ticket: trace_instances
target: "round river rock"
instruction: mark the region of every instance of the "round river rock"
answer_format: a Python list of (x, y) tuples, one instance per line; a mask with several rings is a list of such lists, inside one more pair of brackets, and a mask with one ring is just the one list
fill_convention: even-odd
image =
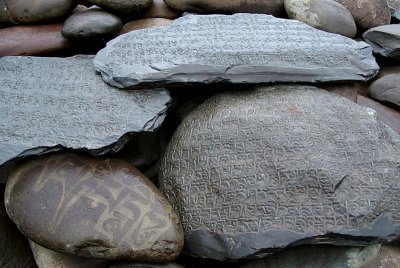
[(153, 1), (151, 0), (89, 0), (87, 1), (99, 7), (115, 12), (125, 14), (137, 14), (151, 5)]
[(100, 160), (69, 153), (67, 154), (58, 154), (34, 159), (21, 165), (12, 172), (6, 185), (5, 201), (7, 213), (22, 232), (35, 243), (52, 250), (84, 257), (90, 257), (110, 259), (126, 259), (161, 262), (173, 260), (181, 251), (183, 244), (182, 230), (177, 216), (172, 208), (152, 183), (138, 171), (126, 162), (119, 160), (108, 159)]

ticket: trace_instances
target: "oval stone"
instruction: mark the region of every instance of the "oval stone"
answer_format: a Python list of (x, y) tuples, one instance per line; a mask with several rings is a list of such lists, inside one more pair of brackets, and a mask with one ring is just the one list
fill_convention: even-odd
[(353, 17), (355, 21), (357, 26), (362, 30), (367, 30), (371, 28), (383, 25), (389, 24), (391, 20), (391, 13), (386, 0), (334, 0), (341, 4), (349, 10)]
[(75, 1), (71, 0), (32, 0), (28, 1), (24, 0), (0, 0), (0, 23), (26, 24), (41, 23), (45, 23), (57, 20), (62, 18), (76, 6)]
[(112, 36), (117, 34), (120, 30), (122, 26), (122, 22), (119, 17), (115, 15), (102, 10), (97, 8), (92, 8), (74, 14), (67, 19), (64, 24), (62, 31), (62, 35), (67, 38), (75, 39), (84, 38), (98, 38)]
[(303, 22), (315, 28), (328, 32), (340, 34), (351, 38), (355, 36), (357, 32), (357, 28), (351, 13), (342, 5), (332, 0), (285, 0), (284, 3), (286, 11), (289, 17)]
[(114, 12), (126, 14), (137, 14), (139, 13), (146, 8), (147, 8), (152, 4), (152, 0), (98, 0), (89, 0), (87, 1), (91, 3), (106, 10), (114, 11)]
[(203, 13), (221, 13), (225, 14), (242, 13), (255, 13), (268, 14), (276, 16), (281, 16), (284, 12), (284, 7), (283, 0), (194, 0), (164, 0), (164, 2), (172, 8), (175, 9), (186, 12)]
[(152, 5), (148, 8), (144, 10), (140, 17), (143, 19), (148, 18), (159, 18), (174, 19), (180, 16), (183, 13), (176, 10), (172, 9), (168, 6), (165, 4), (163, 0), (153, 0), (153, 1)]
[(368, 92), (371, 97), (380, 101), (386, 102), (399, 107), (400, 108), (400, 74), (391, 74), (382, 77), (372, 83), (369, 88)]
[(172, 208), (154, 185), (137, 170), (124, 161), (113, 159), (94, 159), (70, 153), (40, 157), (24, 163), (18, 167), (11, 173), (6, 186), (5, 200), (7, 213), (22, 232), (35, 243), (52, 250), (84, 257), (90, 257), (110, 259), (126, 259), (161, 262), (173, 260), (181, 251), (183, 244), (183, 235), (179, 220)]
[(120, 33), (118, 34), (122, 34), (141, 29), (151, 28), (167, 26), (171, 24), (174, 21), (172, 20), (161, 18), (150, 18), (148, 19), (143, 19), (130, 22), (125, 24), (122, 28)]

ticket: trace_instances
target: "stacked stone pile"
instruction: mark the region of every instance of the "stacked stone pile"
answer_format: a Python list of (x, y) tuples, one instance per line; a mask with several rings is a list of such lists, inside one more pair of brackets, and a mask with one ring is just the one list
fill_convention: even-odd
[(46, 0), (38, 1), (0, 0), (0, 188), (3, 202), (0, 211), (0, 267), (124, 268), (155, 267), (177, 268), (182, 267), (312, 267), (385, 268), (400, 267), (400, 65), (400, 0), (263, 0), (259, 1), (181, 0), (87, 0)]

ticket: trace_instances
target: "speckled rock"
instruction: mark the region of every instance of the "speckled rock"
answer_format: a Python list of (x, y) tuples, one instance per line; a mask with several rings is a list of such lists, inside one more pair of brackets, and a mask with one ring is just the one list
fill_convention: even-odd
[(315, 28), (328, 32), (340, 34), (351, 38), (355, 36), (357, 32), (357, 28), (353, 18), (349, 11), (343, 6), (333, 0), (285, 0), (284, 2), (286, 11), (289, 17), (303, 22)]
[(120, 30), (122, 26), (122, 22), (119, 17), (115, 15), (102, 10), (98, 8), (92, 8), (74, 14), (67, 19), (64, 24), (62, 31), (62, 35), (67, 38), (76, 39), (97, 38), (110, 37), (117, 34)]
[(166, 19), (162, 18), (150, 18), (146, 19), (142, 19), (130, 22), (125, 24), (122, 28), (119, 34), (124, 34), (133, 31), (141, 29), (151, 28), (162, 27), (170, 25), (173, 21), (173, 20)]
[(284, 9), (283, 0), (195, 0), (197, 1), (189, 0), (164, 0), (164, 2), (172, 8), (175, 9), (186, 12), (203, 13), (221, 13), (225, 14), (242, 13), (257, 13), (268, 14), (276, 16), (280, 16), (284, 13)]
[(376, 27), (369, 30), (363, 34), (363, 38), (367, 43), (371, 45), (375, 53), (379, 54), (385, 57), (388, 57), (396, 59), (400, 59), (400, 24), (392, 24), (388, 25)]
[(150, 7), (149, 7), (143, 11), (140, 17), (141, 19), (152, 18), (159, 18), (174, 19), (180, 16), (181, 16), (182, 12), (181, 11), (175, 10), (166, 5), (163, 0), (153, 0), (153, 2)]
[(378, 79), (371, 84), (369, 88), (368, 93), (371, 97), (377, 100), (389, 103), (390, 104), (398, 106), (400, 109), (400, 74), (390, 74)]
[(28, 0), (30, 1), (22, 0), (0, 0), (0, 24), (5, 23), (19, 24), (46, 23), (62, 19), (69, 12), (76, 6), (75, 2), (72, 0)]
[(395, 246), (383, 245), (382, 245), (377, 256), (377, 257), (372, 260), (367, 264), (362, 267), (363, 268), (400, 268), (400, 248)]
[(61, 153), (52, 155), (40, 157), (22, 164), (12, 172), (7, 182), (5, 197), (7, 213), (21, 231), (35, 243), (52, 250), (84, 257), (90, 257), (110, 259), (129, 259), (141, 261), (165, 262), (173, 260), (181, 251), (183, 244), (182, 230), (178, 218), (172, 208), (152, 183), (137, 170), (124, 161), (109, 159), (95, 159), (69, 153)]
[(147, 8), (152, 4), (152, 0), (89, 0), (87, 1), (97, 6), (105, 9), (111, 11), (128, 15), (139, 14), (143, 10)]
[(396, 12), (400, 11), (400, 0), (386, 0), (386, 2), (387, 2), (392, 14), (392, 17)]
[(364, 31), (374, 27), (389, 24), (391, 20), (390, 10), (387, 4), (386, 0), (334, 0), (338, 2), (348, 9), (352, 15), (357, 25), (360, 29)]

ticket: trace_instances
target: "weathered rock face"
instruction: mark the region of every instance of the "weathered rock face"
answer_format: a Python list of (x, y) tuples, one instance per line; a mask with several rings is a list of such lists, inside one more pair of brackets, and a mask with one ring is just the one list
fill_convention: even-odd
[(285, 85), (221, 94), (209, 99), (183, 120), (172, 138), (164, 156), (160, 170), (160, 188), (180, 216), (185, 234), (185, 247), (188, 252), (198, 256), (217, 259), (237, 259), (249, 257), (262, 257), (268, 252), (295, 244), (326, 243), (342, 245), (361, 245), (369, 240), (388, 241), (397, 238), (400, 232), (399, 199), (400, 174), (398, 169), (400, 162), (400, 136), (380, 121), (372, 110), (363, 108), (344, 98), (314, 87), (293, 85)]
[(0, 23), (24, 24), (39, 23), (45, 23), (54, 21), (62, 18), (67, 15), (67, 13), (73, 9), (76, 5), (73, 0), (32, 0), (28, 1), (22, 0), (0, 0)]
[(70, 45), (67, 39), (61, 35), (62, 24), (51, 24), (47, 25), (23, 26), (17, 26), (0, 29), (0, 57), (7, 56), (39, 55), (66, 50)]
[(127, 1), (115, 0), (89, 0), (87, 1), (91, 3), (106, 10), (114, 11), (115, 12), (127, 14), (136, 14), (150, 6), (152, 4), (152, 0), (131, 0)]
[(389, 57), (397, 59), (400, 59), (400, 24), (390, 24), (392, 25), (387, 25), (374, 28), (368, 31), (363, 34), (363, 38), (367, 43), (371, 45), (375, 53), (381, 54), (382, 56)]
[(66, 254), (53, 251), (43, 247), (31, 241), (29, 241), (36, 263), (39, 268), (47, 268), (51, 267), (68, 268), (109, 268), (109, 260), (95, 259), (73, 256), (75, 255)]
[[(282, 252), (274, 254), (263, 259), (255, 261), (251, 263), (240, 266), (240, 268), (266, 268), (270, 267), (289, 268), (297, 267), (306, 268), (360, 268), (362, 267), (378, 255), (379, 250), (381, 246), (379, 245), (373, 245), (365, 247), (339, 247), (323, 245), (307, 245), (288, 249)], [(378, 265), (373, 268), (379, 267)]]
[(285, 0), (284, 2), (286, 11), (289, 17), (303, 22), (315, 28), (328, 32), (340, 34), (351, 38), (355, 36), (357, 32), (357, 28), (351, 13), (343, 6), (333, 0), (304, 0), (300, 1), (296, 0)]
[(141, 29), (151, 28), (162, 27), (170, 25), (173, 21), (173, 20), (166, 19), (162, 18), (150, 18), (148, 19), (143, 19), (130, 22), (125, 24), (122, 28), (120, 33), (118, 34), (124, 34), (133, 31)]
[(190, 15), (178, 19), (166, 27), (136, 31), (123, 35), (109, 42), (106, 47), (97, 54), (94, 60), (95, 68), (99, 71), (106, 82), (116, 87), (127, 88), (153, 87), (167, 84), (192, 83), (201, 83), (206, 84), (223, 82), (244, 84), (248, 83), (300, 81), (304, 82), (366, 80), (374, 76), (379, 69), (371, 53), (371, 49), (366, 43), (354, 41), (345, 37), (317, 30), (301, 22), (290, 20), (278, 19), (271, 16), (258, 14), (237, 14), (232, 16), (222, 15), (212, 15), (208, 16)]
[(91, 8), (74, 14), (67, 19), (64, 24), (62, 31), (63, 36), (67, 38), (77, 39), (84, 38), (95, 38), (110, 37), (117, 34), (120, 30), (122, 26), (122, 22), (119, 17), (115, 15), (102, 10), (98, 8)]
[(159, 127), (165, 118), (165, 114), (171, 100), (168, 91), (162, 89), (130, 92), (126, 91), (120, 91), (107, 85), (95, 74), (92, 64), (93, 57), (54, 58), (34, 57), (5, 57), (0, 60), (0, 103), (2, 119), (0, 125), (0, 165), (23, 152), (25, 156), (31, 154), (38, 154), (50, 147), (60, 145), (76, 149), (86, 148), (101, 153), (120, 148), (130, 140), (129, 135), (122, 136), (129, 132), (153, 131)]
[(108, 159), (102, 160), (94, 159), (72, 154), (57, 154), (46, 157), (38, 158), (26, 162), (14, 170), (8, 179), (5, 195), (6, 212), (24, 234), (36, 243), (50, 249), (79, 256), (112, 259), (129, 259), (160, 262), (173, 260), (181, 251), (183, 244), (182, 230), (178, 218), (172, 208), (152, 183), (137, 170), (124, 161)]
[(392, 16), (398, 11), (400, 11), (400, 0), (386, 0), (387, 3), (389, 7), (392, 14)]
[(143, 11), (143, 12), (140, 17), (143, 19), (150, 18), (157, 18), (174, 19), (179, 17), (179, 16), (183, 13), (176, 10), (172, 9), (168, 6), (165, 4), (163, 0), (153, 0), (153, 2), (150, 7)]
[(400, 74), (392, 74), (383, 77), (373, 82), (370, 86), (368, 92), (371, 97), (378, 100), (390, 103), (396, 105), (400, 108)]
[(397, 247), (392, 246), (382, 245), (380, 249), (377, 257), (370, 262), (361, 268), (400, 268), (400, 249)]
[(198, 0), (194, 1), (188, 0), (164, 0), (164, 2), (172, 8), (175, 9), (186, 12), (203, 13), (224, 13), (228, 14), (239, 13), (257, 13), (268, 14), (276, 16), (280, 16), (284, 13), (284, 9), (283, 0)]
[(362, 30), (367, 30), (371, 28), (383, 25), (389, 24), (391, 20), (390, 10), (387, 4), (386, 0), (334, 0), (341, 4), (349, 10), (353, 17), (358, 27)]

